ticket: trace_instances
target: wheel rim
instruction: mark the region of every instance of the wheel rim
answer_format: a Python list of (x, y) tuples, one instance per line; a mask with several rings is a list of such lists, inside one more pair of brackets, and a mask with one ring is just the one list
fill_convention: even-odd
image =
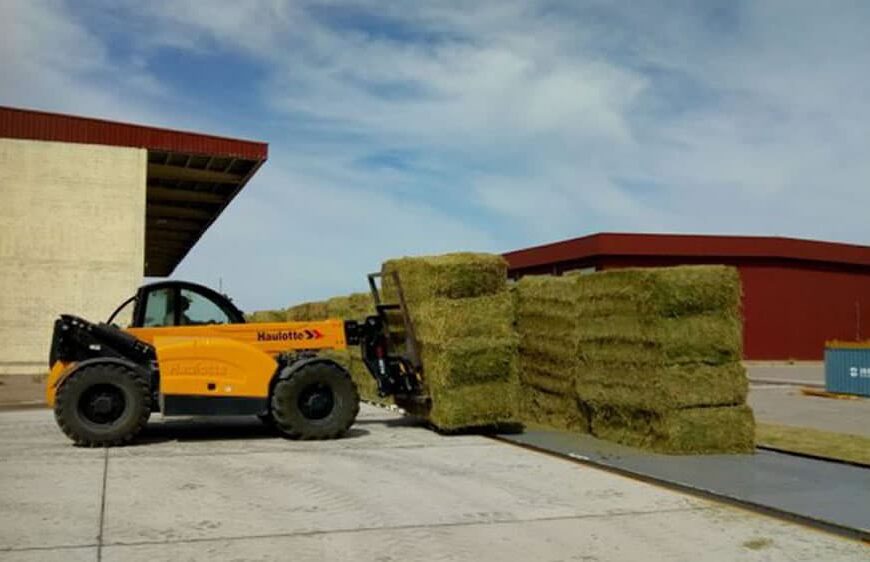
[(110, 426), (119, 420), (122, 416), (126, 407), (126, 399), (121, 388), (108, 384), (99, 384), (90, 387), (83, 392), (78, 403), (78, 411), (81, 417), (90, 424), (101, 426)]
[(320, 420), (326, 418), (333, 411), (335, 403), (334, 395), (331, 388), (327, 385), (320, 383), (308, 386), (299, 394), (298, 405), (300, 411), (305, 418), (312, 420)]

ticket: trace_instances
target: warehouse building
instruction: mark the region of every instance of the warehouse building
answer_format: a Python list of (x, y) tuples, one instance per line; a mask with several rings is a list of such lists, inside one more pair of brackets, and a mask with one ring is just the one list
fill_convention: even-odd
[(167, 277), (267, 159), (267, 144), (67, 115), (0, 107), (0, 375), (43, 374), (47, 369), (47, 356), (54, 317), (64, 311), (95, 320), (104, 319), (142, 283), (144, 276)]
[(558, 274), (574, 270), (594, 271), (632, 267), (655, 267), (691, 264), (724, 264), (738, 267), (743, 284), (744, 340), (744, 358), (751, 360), (822, 360), (825, 342), (831, 340), (853, 341), (870, 339), (870, 247), (790, 238), (770, 237), (600, 233), (583, 237), (505, 253), (510, 275), (514, 279), (531, 274)]

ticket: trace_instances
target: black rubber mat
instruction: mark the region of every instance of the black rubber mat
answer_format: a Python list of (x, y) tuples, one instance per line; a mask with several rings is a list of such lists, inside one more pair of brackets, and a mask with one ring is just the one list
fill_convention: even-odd
[(596, 439), (587, 435), (556, 431), (527, 429), (523, 434), (497, 435), (498, 439), (572, 458), (579, 461), (651, 481), (811, 524), (836, 532), (870, 541), (870, 469), (762, 450), (750, 455), (711, 455), (675, 456), (655, 454)]

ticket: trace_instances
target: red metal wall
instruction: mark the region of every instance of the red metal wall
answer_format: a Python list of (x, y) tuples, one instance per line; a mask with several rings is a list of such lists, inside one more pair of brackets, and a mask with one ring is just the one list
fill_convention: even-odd
[(817, 268), (776, 265), (748, 265), (739, 267), (744, 289), (744, 354), (747, 359), (777, 359), (822, 360), (825, 340), (856, 340), (870, 338), (870, 273), (847, 272)]
[[(870, 270), (858, 267), (854, 268), (828, 266), (783, 260), (718, 260), (714, 262), (738, 266), (743, 286), (744, 342), (744, 357), (751, 360), (822, 360), (825, 341), (836, 339), (852, 341), (870, 338)], [(688, 259), (669, 257), (629, 257), (608, 256), (599, 259), (599, 269), (668, 266), (692, 263), (711, 263), (703, 258)]]

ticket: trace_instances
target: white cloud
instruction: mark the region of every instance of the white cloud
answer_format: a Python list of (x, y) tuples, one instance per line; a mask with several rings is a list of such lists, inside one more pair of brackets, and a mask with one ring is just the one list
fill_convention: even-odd
[[(388, 255), (471, 248), (502, 250), (600, 230), (755, 233), (827, 238), (866, 243), (870, 237), (870, 161), (867, 156), (870, 98), (868, 8), (860, 1), (830, 6), (808, 1), (646, 3), (501, 1), (497, 2), (422, 2), (355, 0), (340, 2), (273, 1), (209, 3), (208, 11), (196, 0), (129, 2), (77, 18), (70, 6), (46, 2), (3, 4), (5, 20), (22, 22), (0, 51), (12, 81), (0, 80), (0, 101), (129, 119), (154, 118), (158, 124), (181, 117), (164, 113), (176, 94), (149, 69), (154, 54), (170, 48), (206, 56), (242, 55), (264, 71), (262, 81), (250, 84), (251, 100), (264, 106), (272, 158), (185, 262), (178, 274), (213, 282), (220, 275), (245, 306), (266, 306), (363, 287), (360, 276)], [(113, 45), (93, 31), (98, 17), (109, 17), (133, 52), (127, 64), (113, 56)], [(227, 133), (223, 123), (202, 119), (197, 128)]]

